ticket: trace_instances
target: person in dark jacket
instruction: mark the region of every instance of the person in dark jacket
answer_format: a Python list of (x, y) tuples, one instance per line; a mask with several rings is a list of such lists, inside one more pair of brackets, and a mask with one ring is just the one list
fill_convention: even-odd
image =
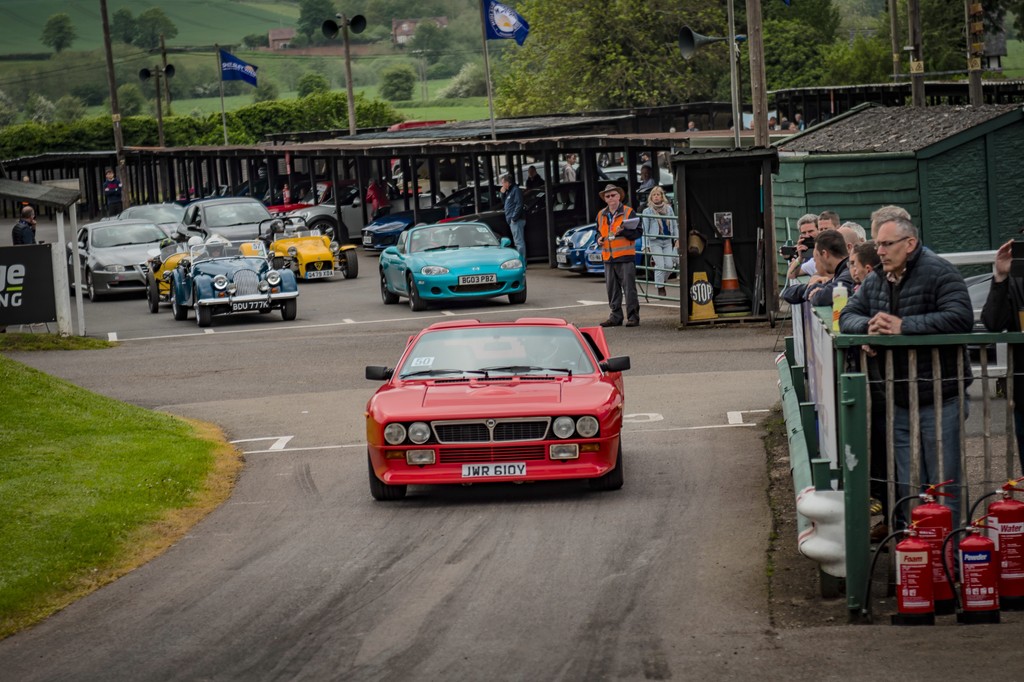
[[(895, 218), (880, 224), (876, 245), (882, 268), (871, 273), (840, 314), (841, 333), (891, 335), (951, 334), (971, 332), (973, 325), (973, 310), (967, 288), (962, 276), (954, 266), (919, 243), (917, 228), (908, 220)], [(940, 346), (938, 353), (942, 382), (940, 395), (934, 396), (932, 354), (928, 349), (917, 353), (917, 391), (919, 404), (920, 438), (922, 449), (920, 480), (923, 485), (953, 479), (952, 488), (946, 488), (957, 496), (945, 499), (958, 523), (962, 496), (960, 462), (960, 411), (957, 358), (962, 359), (962, 379), (965, 392), (972, 379), (966, 345)], [(893, 424), (896, 470), (899, 498), (910, 494), (910, 423), (909, 352), (902, 347), (892, 350), (895, 413), (889, 416)], [(941, 410), (941, 433), (936, 433), (936, 400)], [(942, 438), (942, 478), (937, 453), (937, 441)], [(877, 356), (872, 360), (876, 370), (884, 364), (884, 357)], [(967, 417), (968, 405), (965, 398), (963, 418)]]
[[(993, 268), (993, 278), (988, 297), (982, 310), (981, 319), (987, 330), (995, 332), (1007, 330), (1014, 332), (1022, 332), (1021, 313), (1024, 309), (1024, 278), (1010, 276), (1013, 240), (1011, 239), (997, 250)], [(1014, 418), (1019, 460), (1024, 472), (1024, 345), (1014, 345), (1012, 351), (1014, 374), (1013, 380)]]
[(854, 283), (848, 265), (848, 254), (845, 236), (837, 230), (830, 229), (818, 233), (815, 239), (814, 259), (819, 270), (823, 270), (824, 274), (813, 276), (807, 284), (793, 284), (782, 291), (782, 298), (792, 304), (808, 301), (814, 306), (832, 306), (832, 291), (839, 284), (845, 286), (848, 292), (852, 293)]
[(107, 208), (107, 216), (111, 217), (115, 217), (121, 213), (123, 204), (122, 201), (122, 193), (123, 189), (122, 182), (115, 175), (113, 169), (107, 168), (105, 175), (105, 179), (102, 186)]
[(12, 230), (12, 243), (15, 245), (36, 244), (36, 239), (35, 225), (36, 227), (35, 210), (30, 206), (24, 206), (21, 211), (21, 218), (15, 225)]
[(526, 264), (525, 228), (526, 222), (522, 191), (515, 182), (512, 174), (504, 174), (501, 179), (501, 192), (504, 196), (504, 213), (511, 232), (514, 246), (519, 252), (524, 265)]

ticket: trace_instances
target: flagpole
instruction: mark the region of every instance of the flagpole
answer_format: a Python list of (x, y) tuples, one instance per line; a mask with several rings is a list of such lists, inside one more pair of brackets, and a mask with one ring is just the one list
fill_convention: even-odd
[(226, 122), (225, 99), (223, 77), (223, 68), (221, 56), (221, 51), (218, 45), (215, 44), (215, 55), (217, 62), (217, 71), (219, 75), (220, 93), (220, 99), (222, 114), (222, 125), (225, 145), (229, 145)]
[(495, 118), (491, 80), (491, 75), (489, 61), (489, 55), (487, 45), (486, 20), (485, 10), (486, 0), (481, 0), (480, 8), (481, 14), (481, 26), (484, 54), (487, 94), (490, 118), (491, 138), (496, 141)]

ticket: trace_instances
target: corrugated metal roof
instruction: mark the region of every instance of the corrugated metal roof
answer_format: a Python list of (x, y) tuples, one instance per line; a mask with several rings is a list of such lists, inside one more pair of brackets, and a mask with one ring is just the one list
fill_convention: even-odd
[(779, 143), (779, 150), (785, 152), (832, 153), (882, 153), (915, 152), (962, 133), (972, 128), (1015, 111), (1024, 113), (1021, 104), (1004, 104), (1000, 105), (967, 106), (889, 107), (873, 106), (833, 119)]
[(8, 200), (18, 202), (25, 200), (37, 205), (52, 207), (62, 210), (75, 203), (81, 195), (79, 191), (27, 182), (4, 179), (0, 179), (0, 200)]

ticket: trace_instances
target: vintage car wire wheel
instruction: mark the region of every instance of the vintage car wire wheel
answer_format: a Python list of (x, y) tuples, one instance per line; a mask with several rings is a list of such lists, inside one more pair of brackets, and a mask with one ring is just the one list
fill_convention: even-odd
[(380, 271), (380, 287), (381, 297), (384, 304), (389, 305), (397, 303), (400, 297), (395, 293), (390, 291), (387, 286), (385, 273), (382, 268)]
[(525, 282), (524, 283), (522, 290), (508, 294), (510, 304), (517, 305), (525, 304), (527, 299), (527, 290)]
[(358, 277), (358, 257), (354, 249), (350, 249), (342, 252), (340, 261), (342, 273), (345, 279), (353, 279)]
[(159, 286), (155, 279), (151, 276), (147, 276), (147, 300), (149, 311), (154, 314), (159, 312), (159, 305), (160, 301), (159, 296)]
[(180, 321), (186, 320), (188, 316), (188, 308), (182, 305), (178, 301), (177, 294), (174, 290), (172, 285), (172, 291), (171, 295), (172, 301), (172, 313), (175, 320)]
[(410, 309), (415, 312), (423, 311), (427, 307), (425, 302), (420, 298), (414, 282), (413, 276), (411, 274), (407, 276), (407, 287)]
[(297, 299), (288, 299), (283, 302), (281, 310), (282, 319), (285, 321), (291, 321), (295, 319), (297, 315)]
[(391, 501), (403, 499), (406, 495), (407, 491), (407, 485), (389, 485), (382, 482), (376, 475), (369, 454), (367, 455), (368, 468), (368, 476), (370, 492), (373, 498), (379, 501)]
[(624, 483), (623, 459), (621, 441), (620, 441), (617, 454), (617, 460), (615, 465), (609, 472), (602, 476), (597, 478), (588, 479), (589, 487), (594, 490), (601, 491), (608, 491), (621, 489)]

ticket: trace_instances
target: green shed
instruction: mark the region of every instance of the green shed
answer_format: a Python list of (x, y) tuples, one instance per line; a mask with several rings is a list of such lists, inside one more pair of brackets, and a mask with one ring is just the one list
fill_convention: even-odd
[(779, 171), (772, 185), (776, 242), (781, 245), (797, 238), (796, 221), (802, 214), (836, 210), (843, 222), (854, 221), (869, 229), (871, 212), (883, 205), (896, 204), (908, 209), (927, 246), (940, 253), (993, 249), (1024, 227), (1024, 108), (1020, 104), (977, 106), (884, 107), (867, 104), (775, 144), (779, 151)]

